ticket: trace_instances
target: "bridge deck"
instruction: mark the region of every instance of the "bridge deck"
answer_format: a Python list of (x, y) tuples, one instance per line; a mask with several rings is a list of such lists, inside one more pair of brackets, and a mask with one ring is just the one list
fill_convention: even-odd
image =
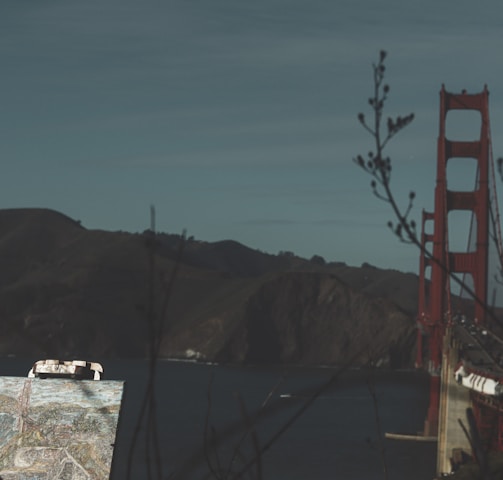
[(466, 323), (455, 325), (445, 333), (443, 352), (438, 441), (437, 473), (449, 473), (451, 469), (451, 460), (454, 449), (460, 449), (471, 455), (471, 445), (459, 422), (461, 420), (468, 429), (466, 409), (473, 407), (471, 389), (456, 382), (455, 372), (462, 360), (465, 367), (485, 377), (503, 379), (502, 357), (500, 356), (502, 340), (492, 333), (481, 327)]

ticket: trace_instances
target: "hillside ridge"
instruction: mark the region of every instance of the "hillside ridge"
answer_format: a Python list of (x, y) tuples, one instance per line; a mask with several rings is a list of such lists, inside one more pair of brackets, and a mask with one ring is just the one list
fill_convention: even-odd
[[(413, 361), (417, 276), (392, 270), (383, 270), (365, 263), (359, 267), (351, 267), (342, 262), (327, 262), (317, 255), (308, 261), (286, 251), (274, 256), (230, 240), (206, 242), (189, 238), (184, 242), (182, 259), (169, 300), (161, 344), (161, 356), (166, 357), (196, 356), (204, 360), (234, 363), (277, 363), (323, 365), (338, 364), (358, 350), (370, 344), (380, 365), (411, 366)], [(86, 229), (77, 221), (50, 209), (0, 209), (0, 309), (1, 315), (0, 355), (18, 355), (60, 358), (142, 357), (146, 355), (146, 313), (149, 309), (149, 252), (155, 252), (154, 312), (161, 312), (167, 282), (174, 268), (182, 239), (180, 235), (157, 233), (152, 247), (152, 232), (133, 233)], [(367, 350), (358, 360), (361, 365), (369, 360)]]

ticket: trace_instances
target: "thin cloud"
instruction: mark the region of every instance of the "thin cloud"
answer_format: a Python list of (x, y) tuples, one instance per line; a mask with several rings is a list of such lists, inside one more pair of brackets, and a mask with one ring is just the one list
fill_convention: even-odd
[(371, 222), (363, 220), (358, 220), (357, 218), (345, 219), (331, 219), (309, 220), (296, 220), (275, 218), (277, 219), (267, 218), (259, 219), (257, 218), (234, 223), (245, 225), (268, 227), (301, 226), (307, 226), (311, 227), (315, 226), (324, 227), (349, 227), (382, 228), (386, 226), (386, 223), (375, 222)]

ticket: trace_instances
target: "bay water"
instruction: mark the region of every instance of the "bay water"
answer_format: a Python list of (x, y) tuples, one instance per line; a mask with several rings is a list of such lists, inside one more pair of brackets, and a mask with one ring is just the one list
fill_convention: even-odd
[[(210, 478), (208, 460), (214, 470), (226, 471), (231, 463), (237, 471), (250, 460), (258, 449), (268, 446), (270, 441), (321, 385), (335, 376), (335, 381), (318, 396), (306, 410), (261, 456), (261, 479), (266, 480), (326, 480), (330, 479), (361, 480), (385, 479), (383, 461), (385, 457), (389, 479), (429, 480), (434, 477), (436, 444), (432, 443), (389, 440), (380, 441), (378, 432), (415, 433), (422, 429), (428, 402), (428, 376), (418, 371), (379, 371), (351, 370), (340, 374), (333, 368), (222, 366), (161, 360), (156, 377), (156, 425), (162, 458), (163, 478), (188, 479)], [(144, 394), (148, 372), (148, 362), (136, 360), (113, 360), (104, 362), (106, 379), (126, 380), (126, 385), (115, 452), (112, 480), (125, 480), (132, 438)], [(139, 433), (137, 447), (133, 453), (132, 479), (147, 479), (146, 452), (152, 459), (153, 446), (147, 444), (148, 430), (144, 423)], [(0, 375), (25, 376), (35, 359), (2, 359), (0, 363)], [(271, 412), (260, 418), (253, 435), (247, 435), (242, 441), (242, 434), (256, 411)], [(216, 436), (224, 437), (214, 451), (206, 448)], [(251, 470), (246, 478), (259, 478), (256, 470)]]

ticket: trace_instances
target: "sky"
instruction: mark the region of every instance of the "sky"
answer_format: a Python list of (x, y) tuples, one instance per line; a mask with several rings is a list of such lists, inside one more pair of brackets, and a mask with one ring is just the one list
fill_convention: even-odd
[[(433, 210), (440, 90), (443, 83), (448, 91), (478, 93), (488, 84), (494, 158), (503, 155), (503, 28), (503, 5), (497, 0), (442, 0), (405, 1), (401, 0), (203, 0), (1, 0), (0, 13), (0, 208), (39, 207), (54, 209), (82, 222), (85, 228), (141, 232), (150, 226), (150, 205), (155, 205), (157, 231), (186, 234), (205, 241), (232, 239), (270, 254), (288, 250), (308, 259), (315, 255), (357, 266), (365, 262), (379, 267), (418, 272), (419, 254), (415, 247), (399, 243), (386, 226), (394, 217), (388, 205), (372, 196), (370, 177), (353, 164), (353, 158), (372, 149), (372, 139), (357, 121), (358, 112), (369, 114), (367, 99), (372, 93), (372, 67), (381, 49), (388, 51), (386, 79), (391, 88), (385, 116), (415, 114), (415, 120), (388, 145), (393, 165), (392, 187), (398, 201), (405, 208), (410, 190), (417, 192), (412, 217), (419, 222), (422, 209)], [(474, 175), (469, 164), (453, 173), (453, 181), (474, 183)], [(463, 237), (467, 221), (450, 226), (450, 238)]]

